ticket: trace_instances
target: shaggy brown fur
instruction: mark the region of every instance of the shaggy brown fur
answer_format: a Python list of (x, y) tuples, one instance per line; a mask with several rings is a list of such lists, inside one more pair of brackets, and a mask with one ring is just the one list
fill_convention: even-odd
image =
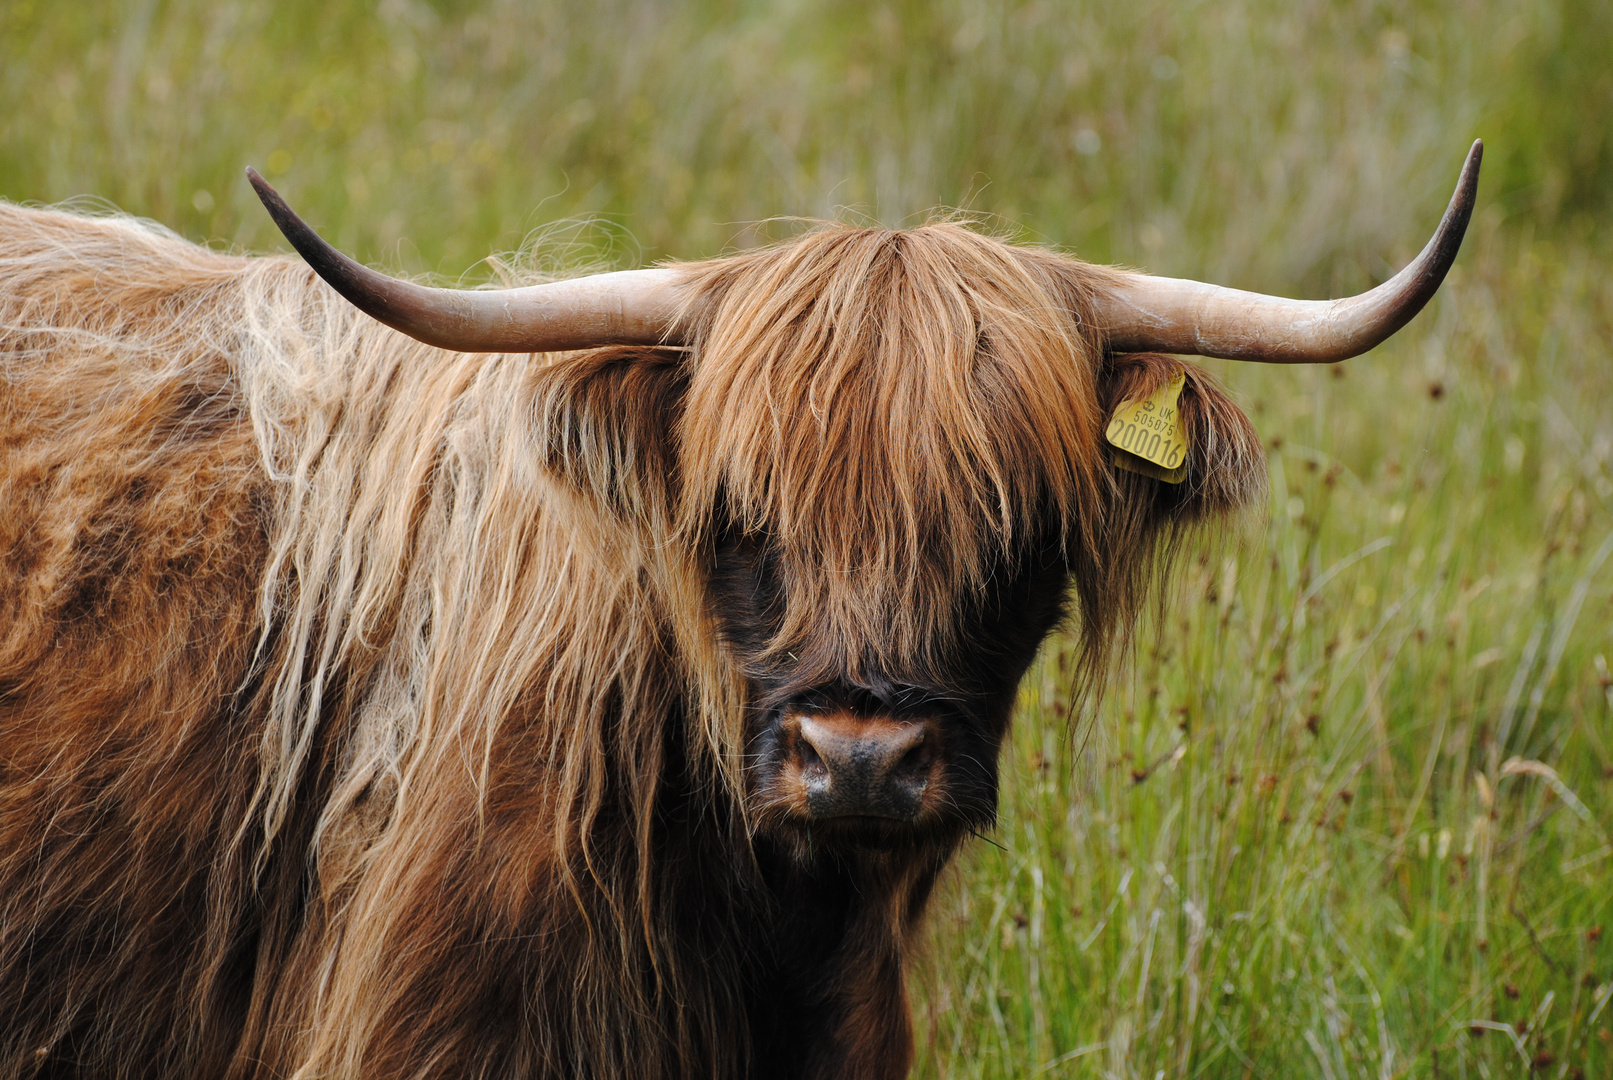
[(1166, 357), (1106, 357), (1083, 313), (1103, 270), (943, 224), (906, 232), (828, 227), (776, 248), (690, 266), (694, 338), (688, 350), (618, 349), (551, 357), (448, 354), (404, 339), (351, 310), (297, 262), (212, 255), (147, 225), (0, 206), (0, 1077), (542, 1077), (903, 1076), (911, 1056), (902, 961), (934, 880), (967, 829), (990, 819), (996, 768), (953, 780), (963, 811), (900, 834), (828, 836), (815, 851), (767, 810), (763, 746), (771, 702), (803, 691), (917, 694), (954, 710), (953, 733), (994, 762), (1016, 681), (1074, 585), (1074, 617), (1095, 673), (1183, 528), (1259, 498), (1264, 462), (1244, 416), (1195, 368), (1181, 399), (1192, 445), (1190, 480), (1178, 488), (1114, 469), (1099, 439), (1108, 410), (1179, 367)]

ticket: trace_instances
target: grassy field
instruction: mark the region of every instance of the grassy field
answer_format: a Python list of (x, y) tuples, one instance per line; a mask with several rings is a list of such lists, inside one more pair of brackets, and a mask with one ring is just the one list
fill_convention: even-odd
[(203, 0), (54, 3), (8, 0), (0, 5), (0, 197), (47, 202), (92, 195), (203, 240), (249, 249), (281, 246), (240, 175), (254, 163), (340, 245), (377, 265), (475, 282), (499, 271), (494, 250), (539, 268), (705, 256), (789, 231), (791, 214), (915, 222), (935, 207), (965, 207), (993, 230), (1105, 260), (1291, 295), (1331, 296), (1381, 280), (1429, 235), (1471, 138), (1487, 139), (1481, 205), (1455, 271), (1431, 309), (1375, 354), (1326, 370), (1219, 365), (1271, 447), (1272, 507), (1241, 539), (1185, 557), (1171, 602), (1146, 626), (1095, 715), (1070, 718), (1068, 643), (1051, 645), (1025, 685), (996, 834), (969, 849), (937, 903), (915, 983), (923, 1076), (1172, 1077), (1613, 1076), (1613, 834), (1613, 31), (1605, 0), (1141, 3), (772, 2)]

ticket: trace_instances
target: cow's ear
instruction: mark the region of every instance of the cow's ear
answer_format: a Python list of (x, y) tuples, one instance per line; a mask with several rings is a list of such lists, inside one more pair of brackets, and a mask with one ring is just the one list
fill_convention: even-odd
[(686, 357), (682, 351), (636, 347), (598, 350), (561, 361), (543, 371), (534, 416), (540, 462), (549, 472), (613, 513), (649, 522), (662, 518), (675, 499), (678, 468), (675, 440), (687, 386)]
[[(1144, 399), (1180, 373), (1186, 377), (1176, 405), (1188, 449), (1181, 483), (1170, 483), (1116, 467), (1114, 473), (1125, 503), (1140, 519), (1135, 523), (1145, 530), (1165, 524), (1190, 524), (1264, 502), (1266, 465), (1262, 443), (1247, 417), (1204, 369), (1175, 357), (1153, 354), (1127, 354), (1110, 358), (1100, 379), (1100, 394), (1106, 418), (1124, 402)], [(1121, 457), (1119, 451), (1112, 451), (1111, 460)]]
[(1106, 358), (1099, 376), (1099, 396), (1107, 420), (1123, 402), (1143, 400), (1180, 373), (1186, 375), (1177, 403), (1187, 445), (1184, 471), (1178, 484), (1117, 465), (1119, 451), (1104, 446), (1112, 468), (1105, 503), (1089, 543), (1085, 534), (1066, 547), (1072, 583), (1078, 597), (1086, 678), (1096, 684), (1106, 670), (1110, 647), (1130, 634), (1145, 597), (1164, 582), (1182, 540), (1199, 528), (1247, 508), (1265, 505), (1266, 473), (1263, 446), (1246, 416), (1203, 369), (1173, 357), (1154, 354), (1129, 354)]

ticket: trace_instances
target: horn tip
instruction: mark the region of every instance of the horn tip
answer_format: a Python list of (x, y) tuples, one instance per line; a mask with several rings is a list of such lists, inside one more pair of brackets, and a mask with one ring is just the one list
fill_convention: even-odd
[(1465, 229), (1467, 216), (1471, 213), (1476, 200), (1480, 169), (1483, 155), (1483, 139), (1475, 139), (1469, 150), (1460, 173), (1452, 198), (1450, 210), (1455, 212), (1456, 218), (1452, 220), (1452, 224), (1458, 224), (1458, 243), (1460, 238), (1460, 232)]
[(1471, 201), (1476, 192), (1479, 173), (1483, 155), (1483, 139), (1475, 139), (1468, 152), (1458, 181), (1458, 190), (1466, 197), (1466, 201)]
[(273, 186), (253, 167), (249, 166), (245, 169), (247, 178), (255, 193), (277, 224), (284, 232), (285, 226), (282, 220), (283, 215), (290, 213), (289, 208)]

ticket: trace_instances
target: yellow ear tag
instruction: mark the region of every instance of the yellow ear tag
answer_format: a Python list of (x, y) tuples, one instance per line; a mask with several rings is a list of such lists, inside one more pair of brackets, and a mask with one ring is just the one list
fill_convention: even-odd
[(1106, 431), (1106, 438), (1117, 451), (1113, 456), (1115, 465), (1170, 483), (1181, 483), (1187, 475), (1187, 447), (1177, 403), (1185, 382), (1185, 373), (1180, 372), (1145, 398), (1126, 400), (1117, 407)]

